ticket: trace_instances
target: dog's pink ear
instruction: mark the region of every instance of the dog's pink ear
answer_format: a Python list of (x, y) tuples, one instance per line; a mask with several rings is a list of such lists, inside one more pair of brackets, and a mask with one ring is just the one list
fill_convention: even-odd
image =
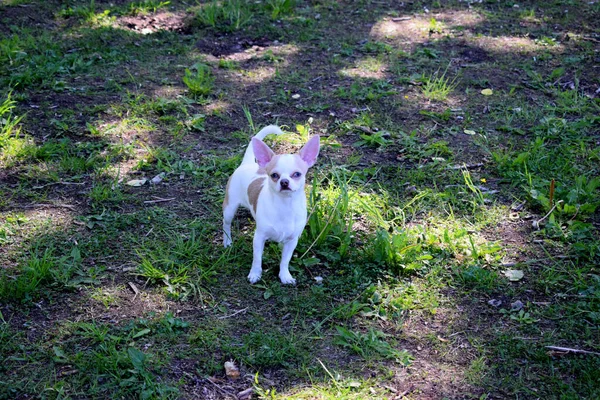
[(253, 137), (251, 142), (253, 149), (255, 157), (260, 168), (264, 168), (271, 160), (275, 154), (262, 140)]
[(306, 143), (300, 151), (299, 154), (302, 160), (304, 160), (308, 167), (310, 167), (314, 165), (316, 161), (317, 157), (319, 153), (320, 143), (320, 137), (317, 135), (315, 135)]

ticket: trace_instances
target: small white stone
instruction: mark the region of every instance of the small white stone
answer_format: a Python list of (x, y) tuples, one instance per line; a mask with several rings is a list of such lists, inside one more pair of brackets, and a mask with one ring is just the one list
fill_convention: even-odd
[(314, 277), (315, 281), (319, 284), (321, 284), (323, 282), (323, 278), (321, 276), (318, 276)]

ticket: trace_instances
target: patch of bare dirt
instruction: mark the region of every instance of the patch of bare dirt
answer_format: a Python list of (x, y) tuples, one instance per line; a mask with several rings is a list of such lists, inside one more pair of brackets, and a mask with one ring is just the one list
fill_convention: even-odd
[(159, 12), (157, 13), (148, 15), (128, 16), (121, 17), (117, 19), (117, 25), (122, 28), (142, 34), (150, 34), (162, 30), (166, 31), (183, 32), (187, 30), (189, 25), (188, 20), (188, 16), (184, 13)]
[(222, 35), (224, 36), (210, 37), (206, 37), (199, 40), (196, 44), (197, 49), (202, 52), (210, 54), (216, 57), (228, 56), (233, 54), (242, 52), (247, 49), (252, 48), (260, 50), (273, 44), (271, 40), (264, 38), (253, 39), (246, 37), (242, 37), (234, 35)]
[(52, 15), (48, 13), (46, 9), (35, 4), (21, 4), (14, 6), (4, 6), (0, 2), (0, 33), (3, 35), (7, 35), (13, 33), (13, 29), (10, 27), (23, 26), (40, 28), (52, 30), (56, 28), (56, 24), (53, 20)]

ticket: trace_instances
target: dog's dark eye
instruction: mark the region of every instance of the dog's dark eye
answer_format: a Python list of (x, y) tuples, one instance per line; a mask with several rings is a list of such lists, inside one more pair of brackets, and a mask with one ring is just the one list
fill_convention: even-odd
[(296, 172), (291, 176), (294, 178), (298, 178), (302, 175), (301, 174), (300, 172)]
[(279, 174), (275, 173), (274, 173), (270, 175), (272, 179), (279, 179)]

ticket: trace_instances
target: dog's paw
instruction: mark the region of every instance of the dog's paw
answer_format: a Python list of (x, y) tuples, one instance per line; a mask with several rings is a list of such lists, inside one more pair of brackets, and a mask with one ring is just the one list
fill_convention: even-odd
[(261, 279), (261, 273), (256, 273), (251, 271), (249, 275), (248, 274), (248, 279), (251, 284), (255, 284), (257, 282)]
[(288, 274), (280, 274), (279, 276), (282, 283), (282, 284), (287, 285), (294, 285), (296, 284), (296, 280), (293, 278), (291, 274), (287, 273)]
[(223, 244), (224, 248), (230, 247), (232, 245), (232, 241), (230, 240), (224, 240)]

